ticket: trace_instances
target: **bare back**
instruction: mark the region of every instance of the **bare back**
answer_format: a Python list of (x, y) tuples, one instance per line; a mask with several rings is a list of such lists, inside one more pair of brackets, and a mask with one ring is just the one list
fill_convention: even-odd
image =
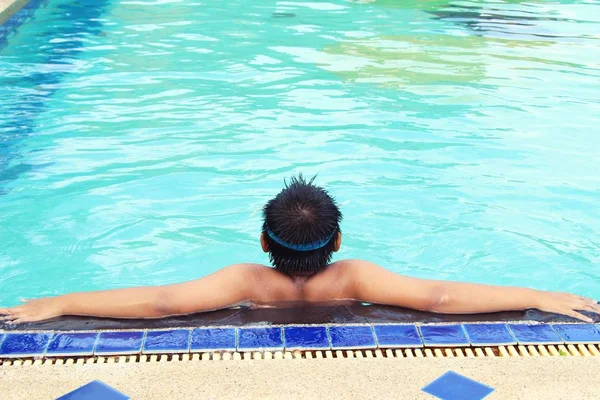
[(349, 288), (346, 270), (353, 260), (343, 260), (331, 264), (317, 274), (307, 277), (291, 277), (280, 272), (273, 268), (262, 266), (256, 268), (255, 277), (258, 283), (252, 297), (254, 303), (263, 305), (290, 302), (328, 302), (336, 300), (346, 300), (352, 298), (352, 294)]

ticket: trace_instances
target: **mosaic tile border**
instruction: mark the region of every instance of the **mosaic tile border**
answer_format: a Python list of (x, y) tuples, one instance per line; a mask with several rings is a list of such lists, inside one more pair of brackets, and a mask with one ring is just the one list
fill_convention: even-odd
[(72, 332), (30, 332), (22, 331), (0, 332), (0, 358), (45, 358), (72, 356), (93, 356), (159, 354), (180, 354), (235, 351), (240, 352), (324, 350), (351, 350), (443, 348), (456, 347), (556, 345), (591, 344), (600, 344), (600, 324), (567, 324), (466, 323), (462, 324), (354, 324), (322, 325), (279, 325), (236, 327), (204, 327), (168, 329)]

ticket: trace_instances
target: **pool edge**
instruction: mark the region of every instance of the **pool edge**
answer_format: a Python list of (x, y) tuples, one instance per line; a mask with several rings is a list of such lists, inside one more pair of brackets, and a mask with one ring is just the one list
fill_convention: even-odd
[(9, 19), (26, 5), (30, 0), (0, 0), (0, 26)]

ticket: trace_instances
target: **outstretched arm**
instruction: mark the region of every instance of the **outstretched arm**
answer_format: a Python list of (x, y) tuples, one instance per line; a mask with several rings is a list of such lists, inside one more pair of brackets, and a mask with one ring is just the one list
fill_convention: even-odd
[(120, 289), (94, 292), (76, 293), (27, 301), (22, 305), (10, 308), (0, 308), (0, 320), (16, 323), (39, 321), (62, 315), (78, 315), (123, 318), (152, 318), (218, 309), (252, 299), (256, 281), (267, 268), (263, 266), (251, 264), (239, 264), (222, 269), (204, 278), (174, 285)]
[(341, 270), (346, 270), (349, 296), (361, 301), (398, 306), (432, 312), (454, 314), (484, 313), (535, 308), (544, 311), (566, 315), (588, 322), (593, 321), (579, 312), (583, 310), (600, 313), (600, 306), (595, 300), (566, 293), (549, 292), (517, 287), (509, 287), (411, 278), (394, 273), (369, 262), (357, 260), (347, 260)]

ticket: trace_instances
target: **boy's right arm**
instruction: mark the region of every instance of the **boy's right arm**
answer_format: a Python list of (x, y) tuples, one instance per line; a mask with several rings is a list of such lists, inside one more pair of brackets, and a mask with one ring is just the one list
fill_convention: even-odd
[(272, 273), (270, 268), (253, 264), (238, 264), (222, 269), (207, 277), (183, 283), (163, 286), (141, 287), (91, 292), (74, 293), (61, 296), (30, 300), (19, 306), (7, 308), (0, 308), (0, 320), (15, 324), (45, 320), (62, 315), (77, 315), (122, 318), (153, 318), (219, 309), (253, 299), (256, 295), (257, 280), (266, 274)]
[(345, 260), (337, 263), (344, 278), (346, 290), (345, 297), (366, 302), (391, 305), (439, 313), (456, 314), (484, 313), (515, 310), (523, 310), (533, 308), (548, 312), (566, 315), (588, 322), (593, 321), (579, 312), (583, 310), (600, 313), (600, 306), (595, 300), (567, 293), (548, 292), (518, 287), (509, 287), (411, 278), (394, 273), (370, 262), (358, 260)]

